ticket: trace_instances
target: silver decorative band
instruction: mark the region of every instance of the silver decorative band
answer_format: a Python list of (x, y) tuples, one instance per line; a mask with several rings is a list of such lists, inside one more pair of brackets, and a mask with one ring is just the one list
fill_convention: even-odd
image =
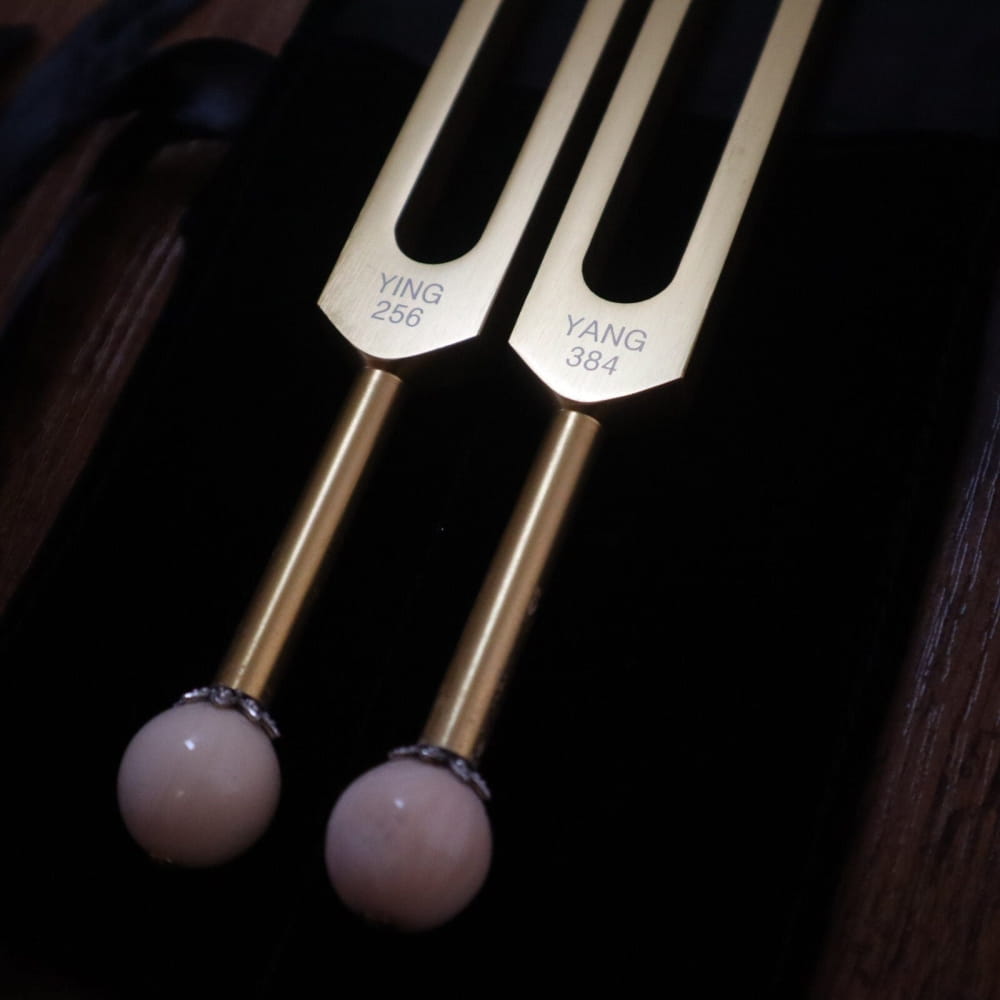
[(196, 702), (209, 702), (218, 708), (233, 708), (241, 712), (245, 718), (261, 728), (270, 739), (275, 739), (280, 735), (276, 723), (258, 701), (243, 692), (223, 685), (213, 685), (194, 689), (183, 694), (176, 704), (181, 705)]
[(442, 747), (428, 744), (417, 744), (394, 749), (387, 754), (390, 760), (411, 757), (427, 763), (448, 768), (454, 776), (467, 785), (486, 803), (492, 797), (484, 779), (472, 766), (467, 759)]

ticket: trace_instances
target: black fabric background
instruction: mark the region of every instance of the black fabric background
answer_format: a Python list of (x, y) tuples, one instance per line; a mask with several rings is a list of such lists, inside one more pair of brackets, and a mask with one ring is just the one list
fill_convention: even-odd
[[(465, 990), (525, 982), (530, 959), (564, 988), (607, 974), (620, 984), (670, 981), (697, 995), (802, 996), (885, 701), (902, 658), (974, 381), (995, 262), (995, 105), (954, 130), (882, 119), (850, 129), (834, 114), (829, 82), (851, 77), (859, 18), (877, 4), (842, 5), (824, 26), (815, 77), (805, 85), (685, 386), (664, 389), (613, 417), (526, 644), (483, 766), (494, 793), (495, 866), (480, 898), (448, 928), (409, 938), (366, 927), (341, 909), (324, 878), (321, 834), (338, 790), (418, 731), (549, 413), (548, 400), (505, 347), (503, 330), (414, 382), (275, 698), (285, 790), (274, 828), (252, 852), (224, 870), (193, 873), (156, 868), (126, 837), (113, 800), (116, 765), (130, 734), (183, 691), (210, 679), (357, 366), (313, 304), (422, 76), (422, 67), (353, 25), (350, 5), (315, 3), (289, 48), (257, 121), (190, 218), (190, 264), (92, 469), (4, 626), (7, 873), (0, 936), (6, 995), (175, 996), (191, 988), (270, 997), (342, 991), (357, 972), (373, 987)], [(706, 113), (679, 118), (670, 137), (709, 161), (723, 126)], [(913, 37), (893, 39), (899, 63), (931, 50), (915, 12)], [(515, 112), (528, 106), (531, 88), (509, 93)]]

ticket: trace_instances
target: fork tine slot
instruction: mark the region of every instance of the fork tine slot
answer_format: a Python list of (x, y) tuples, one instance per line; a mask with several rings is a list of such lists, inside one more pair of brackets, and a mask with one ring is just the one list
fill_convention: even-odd
[[(476, 245), (456, 259), (434, 264), (413, 260), (399, 247), (395, 227), (446, 124), (451, 104), (458, 98), (474, 65), (474, 55), (485, 42), (499, 6), (498, 2), (465, 3), (376, 182), (320, 298), (320, 306), (346, 339), (369, 358), (392, 361), (425, 353), (475, 337), (480, 330), (603, 53), (625, 0), (588, 0), (483, 233)], [(419, 314), (407, 312), (400, 323), (377, 316), (380, 301), (397, 303), (383, 292), (394, 287), (392, 278), (408, 281), (409, 290), (434, 288), (416, 304)]]
[[(504, 0), (465, 0), (322, 294), (321, 306), (365, 362), (312, 477), (212, 684), (144, 727), (128, 746), (119, 774), (119, 803), (131, 833), (153, 854), (193, 865), (219, 864), (243, 852), (266, 827), (278, 798), (278, 765), (268, 739), (277, 731), (261, 703), (271, 696), (281, 658), (399, 395), (401, 379), (388, 370), (388, 361), (418, 356), (478, 335), (626, 0), (588, 0), (479, 244), (458, 259), (435, 266), (411, 260), (398, 248), (396, 223), (461, 94), (481, 50), (497, 41), (490, 35)], [(204, 733), (192, 731), (194, 717), (205, 717), (229, 756), (208, 750), (195, 761), (191, 750), (205, 745)], [(191, 711), (190, 702), (208, 699), (216, 707), (237, 709), (244, 715), (247, 727), (229, 713)], [(229, 734), (240, 735), (259, 751), (255, 757), (233, 749)], [(225, 760), (239, 759), (243, 768), (231, 774)], [(226, 801), (217, 800), (220, 786), (233, 789)], [(398, 287), (406, 290), (402, 300), (390, 302)], [(229, 807), (237, 798), (246, 808), (242, 813)], [(384, 311), (378, 293), (387, 294)]]
[[(563, 400), (578, 404), (591, 404), (633, 394), (682, 377), (822, 0), (785, 0), (780, 5), (673, 280), (658, 294), (639, 302), (613, 302), (593, 292), (583, 278), (583, 261), (670, 50), (686, 4), (671, 0), (654, 0), (532, 285), (510, 338), (511, 346), (545, 384)], [(570, 354), (570, 347), (588, 344), (584, 355)]]
[[(484, 781), (475, 771), (517, 642), (535, 606), (539, 590), (600, 427), (580, 404), (608, 400), (679, 377), (711, 296), (818, 7), (818, 0), (783, 0), (675, 278), (663, 292), (641, 303), (613, 304), (589, 291), (582, 277), (584, 257), (689, 4), (684, 0), (654, 0), (516, 325), (510, 342), (562, 403), (530, 473), (464, 629), (419, 743), (389, 755), (397, 758), (359, 777), (335, 804), (327, 829), (326, 862), (333, 885), (348, 906), (404, 927), (425, 928), (448, 919), (472, 899), (487, 874), (491, 846)], [(566, 314), (596, 306), (623, 319), (620, 336), (642, 334), (632, 362), (609, 368), (573, 363), (566, 347)], [(440, 768), (446, 766), (459, 781), (441, 781)], [(420, 770), (410, 758), (438, 766)], [(586, 377), (567, 377), (578, 368)]]

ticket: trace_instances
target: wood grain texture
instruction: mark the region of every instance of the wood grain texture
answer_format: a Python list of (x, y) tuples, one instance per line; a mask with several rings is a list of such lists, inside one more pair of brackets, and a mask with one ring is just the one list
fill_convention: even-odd
[(950, 515), (904, 674), (897, 689), (862, 818), (859, 838), (842, 878), (839, 896), (813, 994), (815, 998), (899, 1000), (982, 1000), (1000, 995), (997, 943), (1000, 939), (1000, 700), (1000, 521), (997, 508), (1000, 479), (1000, 315), (994, 315), (975, 413)]
[[(139, 673), (135, 654), (161, 620), (142, 604), (155, 603), (152, 593), (171, 606), (191, 576), (184, 552), (197, 549), (224, 521), (253, 524), (258, 548), (247, 550), (251, 531), (233, 531), (230, 543), (217, 548), (214, 564), (245, 564), (243, 576), (218, 584), (215, 570), (191, 600), (194, 621), (185, 622), (183, 641), (163, 642), (161, 666), (141, 664), (171, 698), (183, 687), (176, 676), (190, 667), (190, 649), (212, 650), (226, 635), (219, 623), (242, 599), (232, 584), (251, 586), (273, 540), (267, 507), (232, 501), (232, 472), (242, 456), (219, 462), (213, 443), (250, 439), (243, 422), (257, 399), (252, 388), (228, 414), (225, 405), (211, 405), (211, 389), (197, 399), (180, 434), (162, 433), (149, 451), (149, 467), (162, 462), (165, 482), (182, 482), (192, 469), (212, 470), (207, 486), (185, 484), (157, 507), (160, 517), (150, 519), (159, 546), (116, 560), (137, 533), (126, 529), (116, 536), (115, 519), (126, 519), (127, 502), (111, 503), (81, 544), (68, 583), (49, 579), (48, 602), (40, 600), (33, 631), (28, 600), (9, 617), (29, 640), (56, 634), (41, 654), (27, 639), (19, 655), (5, 657), (8, 703), (18, 706), (6, 728), (8, 761), (24, 754), (24, 747), (44, 742), (52, 759), (7, 771), (11, 816), (31, 818), (28, 823), (12, 822), (8, 833), (19, 837), (19, 884), (9, 893), (8, 927), (0, 928), (0, 970), (8, 957), (25, 976), (24, 995), (34, 995), (51, 980), (52, 989), (78, 997), (88, 980), (105, 984), (87, 995), (177, 995), (171, 974), (189, 983), (193, 970), (218, 976), (222, 993), (257, 977), (253, 995), (295, 995), (315, 986), (316, 969), (329, 970), (330, 942), (336, 942), (339, 982), (352, 962), (369, 968), (374, 955), (384, 970), (397, 969), (411, 979), (416, 960), (425, 979), (450, 961), (472, 961), (476, 974), (495, 965), (498, 941), (534, 943), (562, 977), (591, 977), (591, 969), (603, 961), (618, 975), (661, 975), (664, 968), (677, 995), (776, 996), (766, 988), (760, 968), (771, 966), (772, 926), (788, 905), (798, 855), (788, 862), (788, 871), (773, 859), (781, 853), (782, 834), (790, 843), (813, 835), (812, 805), (788, 810), (797, 825), (776, 824), (767, 804), (784, 803), (821, 779), (805, 764), (800, 770), (786, 766), (795, 756), (810, 758), (800, 735), (824, 723), (815, 721), (825, 702), (839, 698), (840, 668), (813, 687), (799, 681), (797, 671), (775, 681), (752, 660), (724, 676), (727, 683), (697, 684), (699, 670), (676, 651), (670, 664), (671, 680), (666, 727), (657, 698), (647, 694), (640, 713), (647, 731), (678, 729), (678, 716), (695, 720), (682, 733), (693, 733), (703, 718), (710, 737), (675, 744), (683, 754), (665, 755), (676, 765), (667, 788), (683, 821), (674, 830), (640, 822), (640, 840), (628, 843), (626, 864), (602, 874), (592, 863), (620, 832), (620, 817), (647, 800), (645, 768), (622, 767), (615, 754), (592, 760), (575, 775), (572, 738), (545, 750), (548, 771), (515, 760), (504, 774), (503, 758), (510, 759), (524, 742), (524, 755), (532, 750), (530, 735), (536, 714), (548, 729), (545, 705), (556, 706), (560, 720), (589, 735), (588, 718), (626, 717), (598, 672), (580, 679), (579, 663), (616, 663), (619, 678), (640, 677), (647, 693), (648, 649), (609, 632), (602, 648), (599, 629), (576, 630), (580, 617), (570, 586), (555, 586), (547, 596), (545, 620), (537, 627), (534, 660), (523, 665), (529, 695), (491, 762), (491, 784), (510, 795), (498, 795), (502, 843), (505, 845), (490, 898), (453, 932), (456, 937), (395, 942), (366, 934), (332, 905), (312, 854), (332, 791), (371, 752), (382, 752), (395, 723), (424, 697), (420, 669), (387, 667), (365, 646), (363, 656), (352, 656), (344, 602), (354, 588), (359, 595), (374, 592), (376, 575), (401, 581), (402, 575), (356, 555), (341, 590), (330, 590), (325, 608), (335, 628), (321, 621), (302, 657), (302, 681), (291, 675), (282, 720), (289, 719), (288, 732), (298, 734), (285, 742), (291, 808), (252, 866), (210, 876), (202, 889), (170, 878), (130, 852), (107, 792), (129, 728), (156, 701), (145, 676), (141, 691), (128, 688)], [(922, 618), (885, 727), (868, 794), (858, 817), (858, 835), (840, 884), (822, 959), (811, 984), (781, 995), (868, 999), (987, 1000), (1000, 994), (997, 809), (1000, 806), (1000, 681), (995, 674), (1000, 584), (997, 583), (999, 530), (993, 508), (1000, 474), (1000, 323), (995, 322), (980, 385), (981, 402), (968, 434), (967, 451)], [(219, 150), (204, 143), (175, 149), (159, 158), (140, 187), (120, 192), (89, 219), (10, 382), (0, 373), (0, 611), (7, 596), (14, 594), (101, 438), (135, 362), (140, 358), (185, 251), (176, 229), (185, 204), (215, 164)], [(736, 663), (729, 650), (744, 647), (744, 631), (754, 615), (732, 622), (731, 597), (757, 582), (758, 561), (777, 543), (778, 555), (765, 565), (797, 575), (816, 555), (787, 554), (775, 540), (791, 512), (793, 537), (815, 537), (793, 518), (795, 505), (807, 507), (840, 475), (834, 469), (844, 456), (830, 453), (825, 441), (848, 442), (812, 416), (819, 438), (763, 452), (763, 463), (735, 463), (735, 471), (713, 474), (709, 447), (698, 452), (706, 458), (681, 467), (685, 479), (721, 484), (721, 492), (740, 494), (746, 482), (777, 476), (791, 460), (805, 470), (803, 485), (790, 476), (752, 496), (751, 516), (738, 517), (708, 489), (686, 494), (664, 462), (664, 469), (647, 470), (645, 484), (625, 485), (648, 453), (639, 443), (606, 472), (606, 495), (622, 493), (628, 503), (585, 509), (580, 534), (601, 551), (615, 553), (629, 536), (599, 509), (640, 521), (659, 496), (721, 514), (711, 526), (724, 548), (737, 529), (759, 518), (764, 525), (758, 543), (727, 564), (732, 573), (718, 587), (716, 563), (698, 573), (702, 557), (685, 559), (686, 551), (672, 541), (662, 548), (679, 567), (661, 592), (648, 588), (640, 571), (632, 591), (609, 579), (610, 600), (621, 586), (620, 613), (640, 632), (645, 622), (652, 640), (660, 640), (664, 607), (716, 606), (728, 614), (725, 631), (733, 633), (732, 645), (700, 627), (701, 619), (694, 613), (691, 649), (715, 648), (701, 662)], [(445, 402), (428, 424), (413, 421), (415, 428), (385, 465), (413, 492), (408, 548), (401, 544), (397, 563), (421, 566), (412, 593), (461, 591), (445, 558), (430, 566), (425, 549), (480, 537), (484, 524), (500, 520), (482, 513), (482, 481), (473, 489), (452, 485), (450, 522), (430, 485), (436, 479), (452, 482), (451, 455), (438, 457), (439, 468), (427, 470), (426, 431), (456, 423)], [(62, 158), (23, 206), (13, 228), (0, 240), (0, 320), (5, 296), (51, 232), (52, 226), (107, 140), (111, 127), (93, 132)], [(211, 0), (167, 40), (209, 33), (277, 46), (304, 5), (303, 1)], [(316, 425), (327, 422), (317, 402), (338, 394), (329, 384), (326, 350), (311, 346), (269, 411), (286, 420), (267, 434), (284, 442), (273, 453), (311, 450), (298, 411), (317, 407)], [(716, 453), (756, 455), (757, 441), (801, 417), (808, 389), (789, 394), (754, 390), (748, 406), (774, 405), (770, 415), (749, 424), (733, 418), (693, 439), (716, 444)], [(404, 662), (393, 650), (419, 650), (429, 666), (458, 630), (435, 606), (433, 616), (419, 613), (423, 605), (400, 589), (403, 627), (386, 628), (381, 619), (374, 625), (386, 634), (384, 663)], [(218, 962), (215, 954), (198, 952), (200, 944), (232, 929), (250, 911), (264, 928), (259, 960), (265, 971), (256, 975), (250, 964)], [(41, 22), (48, 45), (97, 2), (8, 1), (4, 18)], [(465, 465), (476, 468), (470, 454), (488, 452), (499, 468), (491, 483), (514, 477), (505, 463), (522, 446), (528, 448), (529, 434), (517, 439), (516, 446), (483, 423), (469, 430)], [(78, 662), (103, 663), (111, 700), (92, 702), (85, 713), (75, 704)], [(578, 700), (567, 702), (557, 676), (547, 703), (538, 668), (566, 656), (567, 639), (586, 647), (565, 669)], [(260, 382), (270, 381), (270, 367), (309, 344), (313, 328), (304, 321), (293, 344), (274, 352), (258, 333), (258, 353), (266, 359), (246, 368)], [(815, 603), (848, 617), (865, 598), (843, 588), (841, 595), (815, 584), (822, 575), (806, 576), (800, 586), (821, 596)], [(168, 518), (183, 515), (192, 495), (216, 495), (181, 542), (179, 533), (161, 532)], [(863, 172), (892, 195), (901, 177), (897, 159), (880, 160), (869, 150)], [(564, 801), (586, 802), (588, 840), (580, 838), (579, 810), (553, 811), (549, 773), (560, 774)], [(820, 175), (821, 204), (842, 186), (849, 190), (851, 165), (863, 154), (853, 148), (847, 166)], [(366, 669), (327, 672), (335, 675), (318, 698), (307, 664), (361, 663)], [(83, 832), (74, 853), (54, 849), (66, 815), (77, 815)], [(283, 189), (295, 187), (295, 198), (307, 197), (301, 171), (264, 189), (285, 209)], [(316, 227), (312, 217), (297, 229), (269, 228), (297, 238), (271, 242), (283, 247), (306, 243)], [(876, 318), (892, 316), (892, 309), (864, 285), (858, 299)], [(737, 989), (708, 986), (717, 956), (725, 955), (729, 981), (743, 984)], [(38, 663), (49, 663), (47, 683), (69, 697), (37, 699)], [(36, 719), (53, 729), (52, 715), (65, 725), (61, 742), (37, 740)], [(828, 625), (846, 660), (858, 656), (859, 643)], [(933, 190), (935, 207), (943, 201), (933, 170), (921, 175), (913, 191)], [(308, 296), (295, 293), (312, 279), (286, 279), (288, 303), (301, 301), (312, 307)], [(369, 529), (389, 509), (396, 518), (395, 491), (370, 511)], [(815, 641), (801, 628), (796, 634), (798, 647), (813, 658), (827, 633)], [(869, 405), (862, 381), (844, 364), (845, 393), (861, 385), (859, 406)], [(582, 557), (564, 556), (564, 578), (584, 577)], [(647, 917), (651, 888), (662, 889), (668, 909)], [(94, 921), (92, 899), (106, 896), (109, 919)], [(865, 243), (880, 244), (886, 221), (878, 215)], [(104, 558), (102, 587), (95, 586), (90, 555)], [(680, 915), (689, 936), (674, 937), (667, 921)], [(885, 461), (893, 461), (900, 437), (885, 436)], [(107, 628), (109, 607), (118, 615), (124, 602), (123, 628)], [(769, 786), (769, 768), (755, 766), (759, 760), (786, 768)], [(211, 605), (210, 590), (233, 591), (233, 598)], [(674, 599), (643, 606), (643, 590)], [(301, 396), (304, 406), (284, 406), (282, 392)], [(915, 211), (912, 241), (919, 250), (921, 215)], [(321, 145), (313, 163), (342, 152)], [(808, 378), (811, 353), (794, 354)], [(886, 408), (906, 393), (896, 385), (889, 390)], [(179, 439), (165, 457), (155, 450), (166, 439)], [(739, 873), (758, 867), (762, 877), (739, 882)], [(800, 315), (826, 299), (803, 297)], [(899, 340), (888, 339), (875, 353), (891, 354)], [(763, 862), (746, 844), (771, 847)], [(322, 264), (330, 256), (325, 242), (312, 256)], [(148, 500), (158, 492), (159, 480), (137, 495)], [(935, 161), (919, 148), (913, 159), (924, 166)], [(924, 269), (910, 282), (936, 285)], [(434, 542), (416, 533), (434, 521)], [(817, 897), (811, 906), (827, 915), (827, 899)], [(364, 188), (364, 171), (343, 174)], [(650, 875), (647, 858), (668, 858)], [(854, 324), (832, 329), (842, 341)], [(273, 304), (248, 308), (275, 316)], [(772, 650), (766, 641), (748, 645), (753, 650)], [(131, 975), (140, 986), (120, 992)], [(783, 608), (781, 601), (761, 601), (758, 606)], [(264, 437), (266, 411), (260, 416), (258, 435)], [(805, 227), (792, 229), (806, 247)], [(733, 815), (747, 821), (733, 833)], [(479, 584), (479, 569), (470, 574), (471, 586)], [(763, 589), (780, 597), (792, 589)], [(868, 487), (863, 463), (857, 480)], [(467, 472), (455, 475), (454, 484), (465, 483)], [(923, 379), (923, 369), (915, 366), (914, 382)], [(688, 423), (698, 431), (698, 409)], [(359, 635), (368, 620), (358, 613)], [(556, 603), (566, 596), (562, 620)], [(620, 888), (634, 879), (634, 894)], [(592, 935), (566, 934), (566, 926)], [(784, 295), (797, 281), (786, 277)], [(512, 975), (522, 975), (518, 962), (511, 965)], [(739, 724), (748, 717), (757, 731)], [(195, 457), (176, 455), (193, 447)], [(811, 471), (824, 463), (834, 471)], [(154, 977), (164, 980), (149, 993)], [(135, 503), (144, 518), (150, 509)]]
[[(39, 318), (0, 385), (0, 465), (6, 471), (0, 485), (0, 608), (1, 612), (31, 564), (88, 459), (167, 298), (184, 252), (177, 226), (187, 203), (207, 178), (221, 153), (217, 143), (189, 143), (158, 156), (138, 185), (103, 202), (74, 239), (54, 280), (49, 283)], [(52, 167), (21, 204), (0, 242), (0, 324), (9, 314), (18, 289), (117, 126), (109, 123), (84, 134)], [(234, 38), (276, 53), (304, 9), (305, 0), (272, 3), (261, 0), (211, 0), (162, 39), (164, 46), (191, 38), (218, 36)], [(94, 0), (55, 4), (13, 0), (4, 7), (5, 23), (30, 23), (38, 29), (39, 42), (31, 56), (34, 62), (44, 57), (77, 21), (100, 5)]]

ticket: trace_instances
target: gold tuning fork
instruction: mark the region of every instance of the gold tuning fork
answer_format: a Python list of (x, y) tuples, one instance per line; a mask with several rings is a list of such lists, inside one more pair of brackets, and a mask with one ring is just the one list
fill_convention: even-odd
[(396, 237), (397, 224), (441, 144), (451, 142), (450, 122), (466, 113), (465, 100), (478, 81), (479, 61), (505, 43), (496, 34), (510, 0), (464, 0), (320, 297), (320, 306), (338, 330), (359, 353), (364, 364), (305, 491), (212, 685), (185, 694), (178, 705), (154, 718), (134, 737), (123, 756), (118, 779), (119, 806), (131, 835), (154, 856), (184, 865), (203, 866), (227, 861), (250, 846), (268, 826), (279, 797), (280, 773), (270, 739), (278, 733), (265, 707), (272, 693), (277, 668), (309, 593), (396, 402), (401, 385), (399, 365), (474, 337), (481, 331), (554, 164), (618, 22), (625, 0), (590, 0), (585, 5), (496, 204), (476, 245), (457, 259), (431, 264), (415, 260), (402, 251)]
[(592, 292), (583, 278), (583, 262), (689, 6), (690, 0), (653, 0), (510, 337), (511, 345), (554, 395), (558, 409), (500, 543), (418, 743), (390, 753), (390, 761), (361, 776), (340, 796), (327, 827), (326, 862), (333, 885), (346, 904), (372, 918), (410, 929), (430, 928), (454, 916), (476, 895), (489, 869), (492, 835), (483, 803), (489, 794), (476, 766), (514, 648), (536, 601), (541, 580), (600, 429), (591, 408), (679, 379), (683, 374), (819, 8), (820, 0), (782, 0), (673, 279), (656, 295), (639, 302), (612, 302)]

